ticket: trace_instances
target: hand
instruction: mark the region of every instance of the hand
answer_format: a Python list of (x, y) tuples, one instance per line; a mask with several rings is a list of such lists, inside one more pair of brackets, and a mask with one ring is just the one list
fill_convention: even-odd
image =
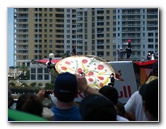
[(45, 94), (45, 90), (43, 89), (39, 91), (36, 95), (42, 102), (45, 98), (44, 96)]
[(85, 76), (83, 76), (76, 74), (78, 75), (75, 75), (77, 79), (78, 90), (82, 91), (86, 91), (85, 90), (87, 87), (88, 86)]

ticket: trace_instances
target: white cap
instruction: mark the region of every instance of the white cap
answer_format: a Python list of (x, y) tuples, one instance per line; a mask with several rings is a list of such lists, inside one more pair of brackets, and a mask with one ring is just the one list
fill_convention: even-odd
[(54, 54), (52, 53), (50, 53), (49, 56), (49, 58), (54, 58)]

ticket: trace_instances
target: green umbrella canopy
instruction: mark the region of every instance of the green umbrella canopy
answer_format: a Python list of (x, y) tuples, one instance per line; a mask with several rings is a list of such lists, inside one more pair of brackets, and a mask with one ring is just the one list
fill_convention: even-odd
[(20, 68), (20, 66), (10, 66), (9, 68), (13, 69), (18, 68)]
[(8, 67), (11, 69), (12, 69), (16, 68), (13, 66)]
[(25, 121), (23, 122), (28, 121), (26, 122), (34, 121), (39, 122), (40, 121), (44, 121), (42, 122), (46, 121), (47, 121), (47, 120), (41, 117), (31, 114), (16, 110), (10, 109), (8, 109), (8, 121)]

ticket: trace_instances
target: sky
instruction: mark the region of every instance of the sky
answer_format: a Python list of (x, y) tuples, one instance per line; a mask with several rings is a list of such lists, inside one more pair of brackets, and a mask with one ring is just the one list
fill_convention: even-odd
[[(1, 104), (1, 108), (0, 112), (1, 116), (0, 118), (1, 124), (4, 128), (9, 129), (9, 128), (16, 129), (22, 129), (22, 128), (26, 129), (33, 128), (37, 129), (54, 128), (59, 128), (63, 129), (67, 128), (78, 129), (88, 129), (93, 128), (98, 129), (102, 129), (102, 128), (106, 129), (122, 127), (124, 129), (133, 129), (133, 125), (136, 129), (144, 128), (145, 129), (157, 129), (155, 128), (161, 129), (165, 127), (166, 123), (166, 122), (164, 122), (166, 114), (165, 108), (166, 108), (165, 102), (163, 102), (164, 98), (166, 98), (165, 94), (163, 93), (166, 91), (163, 79), (163, 75), (166, 67), (162, 67), (166, 65), (164, 59), (162, 55), (166, 55), (165, 50), (164, 52), (165, 46), (165, 35), (166, 11), (165, 4), (162, 2), (165, 0), (141, 0), (137, 1), (125, 0), (119, 0), (115, 1), (107, 0), (98, 1), (94, 0), (88, 0), (88, 2), (85, 0), (59, 0), (61, 1), (53, 0), (4, 0), (6, 1), (1, 1), (0, 8), (0, 18), (1, 16), (0, 25), (0, 36), (1, 42), (0, 51), (0, 55), (1, 63), (0, 61), (1, 71), (1, 100), (2, 100)], [(8, 14), (8, 7), (43, 7), (59, 7), (63, 8), (68, 7), (77, 7), (81, 8), (88, 7), (86, 8), (91, 7), (91, 8), (96, 7), (103, 8), (101, 7), (112, 8), (118, 8), (125, 7), (129, 8), (136, 7), (140, 7), (144, 8), (149, 7), (158, 7), (160, 10), (160, 43), (161, 41), (160, 50), (160, 54), (163, 54), (159, 57), (162, 58), (160, 66), (160, 71), (161, 71), (160, 75), (161, 80), (160, 87), (161, 94), (160, 98), (160, 123), (140, 123), (122, 124), (124, 123), (116, 124), (112, 123), (96, 124), (83, 123), (83, 126), (80, 126), (80, 123), (75, 124), (75, 123), (68, 124), (68, 123), (63, 124), (59, 123), (58, 124), (54, 123), (32, 123), (34, 124), (28, 123), (23, 123), (9, 124), (7, 121), (7, 100), (8, 102), (7, 93), (8, 90), (7, 85), (7, 65), (13, 65), (12, 56), (12, 46), (13, 48), (12, 36), (10, 36), (12, 31), (11, 26), (12, 21), (10, 20), (8, 21), (8, 15), (10, 19), (13, 16), (9, 15)], [(8, 32), (6, 31), (9, 30)]]
[(7, 59), (8, 62), (8, 67), (15, 65), (13, 63), (13, 9), (12, 8), (8, 8), (8, 32), (7, 30), (8, 36), (8, 48), (7, 46), (8, 56), (7, 55), (8, 61)]

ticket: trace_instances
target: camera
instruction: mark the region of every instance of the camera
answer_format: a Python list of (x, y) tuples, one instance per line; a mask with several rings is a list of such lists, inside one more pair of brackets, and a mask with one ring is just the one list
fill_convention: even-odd
[(52, 91), (48, 90), (46, 90), (44, 96), (45, 97), (49, 97), (50, 94), (52, 94)]

